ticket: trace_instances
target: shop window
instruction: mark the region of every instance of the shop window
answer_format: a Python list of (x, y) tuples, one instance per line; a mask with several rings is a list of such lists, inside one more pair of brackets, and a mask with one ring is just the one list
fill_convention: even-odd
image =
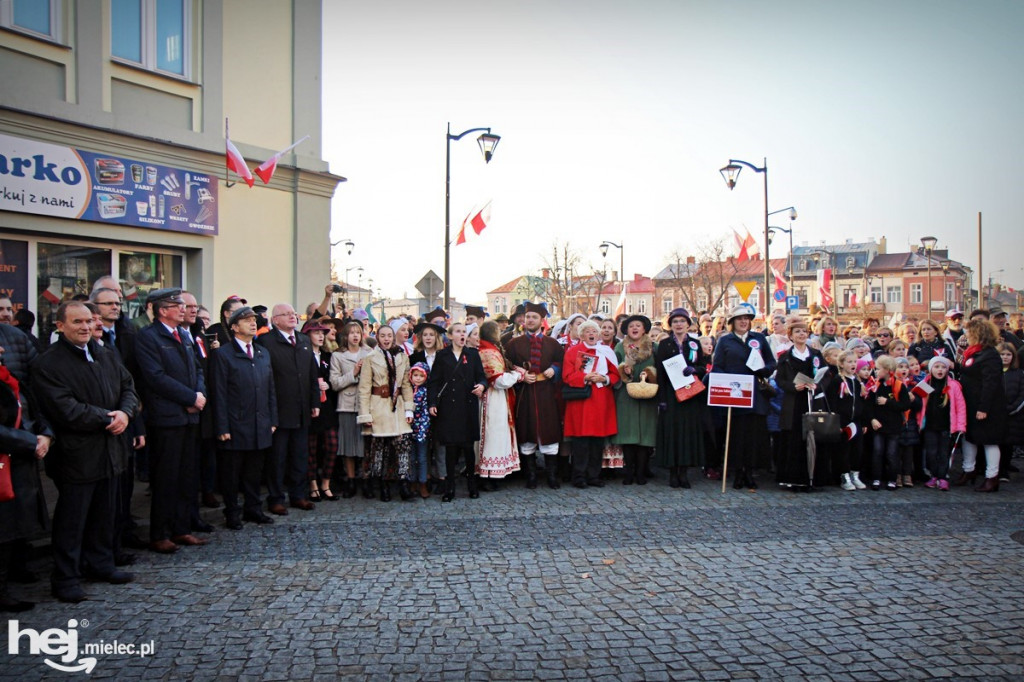
[(111, 250), (86, 246), (52, 244), (39, 242), (37, 246), (37, 268), (38, 276), (37, 321), (41, 339), (47, 340), (55, 330), (55, 313), (59, 304), (80, 294), (87, 295), (91, 292), (91, 284), (98, 278), (111, 273)]
[(182, 287), (182, 257), (177, 255), (139, 251), (120, 251), (119, 256), (119, 279), (124, 295), (122, 313), (129, 320), (144, 314), (144, 301), (151, 290), (170, 287)]
[(151, 70), (190, 78), (189, 52), (191, 43), (190, 28), (190, 4), (184, 0), (111, 0), (111, 53), (113, 57)]
[(61, 0), (0, 0), (0, 25), (6, 28), (55, 41), (60, 40), (60, 32)]

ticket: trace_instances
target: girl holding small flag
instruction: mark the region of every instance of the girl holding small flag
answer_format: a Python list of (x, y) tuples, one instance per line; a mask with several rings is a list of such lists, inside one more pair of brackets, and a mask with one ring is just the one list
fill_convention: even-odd
[(924, 486), (948, 492), (949, 486), (948, 474), (951, 447), (950, 443), (951, 435), (959, 438), (966, 430), (966, 407), (961, 386), (949, 373), (953, 366), (952, 360), (943, 356), (934, 356), (927, 362), (928, 376), (913, 389), (921, 398), (922, 406), (917, 417), (922, 437), (926, 468), (930, 476)]
[(838, 416), (843, 433), (841, 440), (830, 449), (833, 456), (833, 470), (840, 475), (841, 487), (845, 491), (862, 490), (867, 487), (860, 479), (863, 436), (867, 429), (864, 423), (864, 408), (863, 385), (856, 375), (858, 360), (855, 351), (849, 350), (841, 353), (838, 359), (839, 375), (825, 390), (826, 402)]

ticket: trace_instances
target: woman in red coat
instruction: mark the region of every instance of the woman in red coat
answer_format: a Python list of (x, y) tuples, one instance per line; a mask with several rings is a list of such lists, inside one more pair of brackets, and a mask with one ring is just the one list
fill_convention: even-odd
[(581, 342), (565, 351), (563, 381), (569, 387), (581, 388), (588, 385), (592, 387), (590, 397), (579, 400), (565, 400), (564, 435), (573, 438), (573, 483), (576, 488), (604, 487), (600, 477), (604, 439), (617, 433), (617, 424), (615, 398), (612, 388), (620, 382), (616, 357), (611, 349), (600, 342), (600, 327), (595, 321), (586, 321), (579, 326), (578, 331)]

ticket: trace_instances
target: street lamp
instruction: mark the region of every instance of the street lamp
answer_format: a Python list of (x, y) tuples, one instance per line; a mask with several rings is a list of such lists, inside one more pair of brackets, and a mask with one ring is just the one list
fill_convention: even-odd
[(346, 288), (350, 288), (349, 272), (353, 271), (358, 271), (360, 274), (360, 279), (363, 271), (363, 266), (355, 266), (350, 268), (345, 269), (344, 274), (344, 280)]
[(927, 294), (925, 298), (926, 306), (926, 316), (930, 318), (931, 312), (931, 273), (932, 253), (937, 243), (937, 238), (931, 236), (921, 237), (920, 241), (925, 251), (927, 259)]
[(770, 236), (769, 232), (768, 187), (768, 170), (766, 157), (761, 168), (742, 160), (730, 159), (728, 164), (719, 170), (729, 189), (733, 190), (743, 166), (749, 168), (755, 172), (763, 174), (764, 184), (764, 287), (765, 291), (764, 300), (764, 319), (767, 323), (770, 304), (769, 305), (768, 285), (770, 273), (769, 254)]
[(624, 248), (622, 244), (618, 244), (608, 240), (604, 240), (599, 246), (603, 260), (606, 258), (609, 247), (616, 247), (620, 252), (620, 269), (619, 273), (623, 289), (623, 293), (625, 292), (626, 282), (624, 267)]
[(947, 282), (948, 274), (952, 264), (952, 260), (944, 259), (939, 262), (939, 265), (943, 273), (942, 283), (943, 301), (943, 310), (949, 310), (947, 291)]
[(479, 146), (484, 157), (485, 163), (489, 163), (501, 137), (491, 133), (491, 128), (471, 128), (457, 135), (451, 135), (450, 121), (447, 126), (446, 139), (446, 178), (445, 201), (445, 227), (444, 250), (444, 309), (449, 311), (450, 299), (450, 247), (451, 243), (450, 236), (450, 156), (451, 142), (460, 140), (466, 135), (473, 132), (483, 132), (477, 139)]

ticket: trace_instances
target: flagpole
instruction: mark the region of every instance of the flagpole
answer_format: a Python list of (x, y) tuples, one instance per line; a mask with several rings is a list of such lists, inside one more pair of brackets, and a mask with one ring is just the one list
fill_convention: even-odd
[[(230, 181), (229, 178), (230, 168), (228, 164), (228, 158), (226, 153), (225, 156), (225, 184), (226, 188), (232, 188), (236, 183)], [(230, 141), (229, 128), (229, 121), (228, 117), (225, 117), (225, 139)]]

